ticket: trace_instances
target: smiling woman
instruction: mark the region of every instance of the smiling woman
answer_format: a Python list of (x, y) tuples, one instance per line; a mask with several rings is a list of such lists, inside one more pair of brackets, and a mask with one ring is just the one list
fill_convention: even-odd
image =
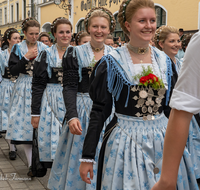
[(69, 20), (60, 16), (53, 21), (51, 29), (54, 36), (56, 40), (56, 44), (44, 50), (38, 57), (35, 62), (33, 73), (34, 73), (32, 84), (32, 118), (31, 122), (34, 128), (38, 128), (38, 139), (43, 139), (38, 142), (40, 161), (48, 168), (51, 167), (52, 163), (54, 159), (62, 127), (62, 122), (63, 122), (66, 110), (64, 104), (62, 92), (63, 88), (62, 86), (63, 76), (62, 59), (65, 51), (69, 45), (71, 40), (71, 36), (72, 26)]
[[(113, 51), (104, 57), (96, 64), (95, 69), (90, 78), (91, 83), (89, 93), (93, 103), (90, 115), (90, 120), (89, 125), (84, 143), (80, 168), (80, 173), (82, 180), (89, 184), (92, 182), (94, 171), (93, 171), (95, 155), (101, 132), (104, 127), (104, 123), (112, 112), (113, 102), (115, 106), (115, 115), (113, 119), (107, 126), (105, 132), (104, 139), (98, 161), (97, 190), (135, 189), (140, 190), (150, 190), (159, 179), (161, 174), (163, 145), (170, 109), (168, 104), (171, 92), (174, 86), (174, 77), (173, 72), (176, 72), (168, 56), (163, 52), (149, 45), (156, 29), (156, 18), (154, 2), (150, 0), (124, 0), (121, 5), (118, 16), (120, 24), (125, 33), (129, 36), (130, 42), (124, 46)], [(190, 189), (197, 190), (195, 175), (193, 171), (191, 158), (186, 150), (181, 161), (176, 186), (178, 190), (186, 190)], [(187, 168), (191, 168), (191, 172), (188, 172)]]
[[(98, 7), (91, 10), (87, 15), (85, 19), (85, 28), (91, 37), (91, 41), (83, 45), (68, 48), (63, 58), (63, 95), (66, 108), (66, 112), (65, 121), (59, 141), (54, 163), (52, 168), (48, 185), (50, 189), (76, 190), (79, 189), (84, 190), (88, 189), (92, 190), (96, 190), (96, 178), (92, 181), (90, 186), (81, 180), (79, 172), (79, 160), (81, 157), (83, 142), (87, 131), (89, 120), (89, 116), (92, 105), (92, 101), (89, 96), (88, 92), (89, 88), (89, 81), (90, 75), (96, 62), (101, 59), (103, 55), (107, 55), (112, 49), (112, 48), (104, 44), (104, 42), (108, 34), (114, 30), (115, 22), (113, 15), (110, 11), (102, 7)], [(97, 151), (97, 157), (99, 151), (98, 149), (102, 140), (101, 138)], [(97, 166), (94, 169), (96, 175)]]

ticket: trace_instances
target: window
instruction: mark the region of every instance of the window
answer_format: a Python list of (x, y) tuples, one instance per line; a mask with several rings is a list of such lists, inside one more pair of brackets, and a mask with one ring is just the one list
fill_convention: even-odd
[(123, 32), (121, 27), (118, 21), (118, 13), (114, 15), (114, 17), (116, 21), (116, 27), (114, 33), (113, 31), (113, 36), (116, 37), (120, 37), (123, 42), (125, 39), (125, 37), (124, 32)]
[(85, 27), (84, 24), (84, 20), (81, 20), (77, 26), (77, 33), (81, 31), (84, 31)]
[(11, 5), (11, 23), (13, 23), (13, 5)]
[(19, 3), (16, 3), (16, 21), (19, 21)]
[(23, 4), (24, 16), (24, 20), (26, 17), (26, 0), (23, 0)]
[(0, 9), (0, 23), (2, 26), (2, 9)]
[(158, 28), (163, 25), (166, 25), (166, 14), (165, 10), (158, 6), (155, 6), (157, 21), (157, 28)]
[(3, 23), (7, 24), (7, 7), (5, 7), (4, 10), (4, 16), (5, 22)]
[(2, 25), (2, 9), (0, 9), (0, 25)]

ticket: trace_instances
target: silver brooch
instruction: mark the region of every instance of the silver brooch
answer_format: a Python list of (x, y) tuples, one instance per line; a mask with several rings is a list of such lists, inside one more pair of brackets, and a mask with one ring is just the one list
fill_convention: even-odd
[(137, 103), (135, 106), (137, 108), (141, 108), (141, 113), (139, 112), (138, 111), (135, 115), (138, 117), (143, 117), (143, 121), (150, 120), (148, 121), (153, 120), (155, 119), (155, 115), (158, 115), (159, 113), (158, 111), (160, 106), (162, 106), (161, 104), (165, 94), (166, 90), (165, 88), (164, 88), (157, 90), (157, 95), (155, 95), (154, 90), (150, 87), (133, 86), (132, 88), (131, 86), (131, 91), (136, 92), (138, 91), (138, 96), (136, 95), (134, 95), (133, 99), (138, 102)]

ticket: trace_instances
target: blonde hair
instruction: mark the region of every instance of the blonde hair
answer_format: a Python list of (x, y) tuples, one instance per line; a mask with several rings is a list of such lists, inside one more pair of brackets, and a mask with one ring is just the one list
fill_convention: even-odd
[[(121, 27), (124, 32), (128, 35), (130, 34), (126, 27), (125, 26), (125, 21), (129, 22), (130, 23), (133, 16), (137, 11), (138, 9), (145, 8), (151, 8), (155, 10), (154, 2), (151, 0), (125, 0), (121, 3), (118, 15), (118, 22), (119, 22)], [(125, 11), (124, 8), (124, 6), (125, 7)], [(126, 8), (125, 6), (126, 5)]]
[(109, 24), (110, 31), (111, 33), (113, 32), (115, 28), (116, 22), (113, 15), (112, 14), (109, 10), (103, 7), (96, 7), (92, 9), (91, 9), (86, 16), (84, 20), (85, 29), (89, 34), (88, 30), (88, 26), (89, 27), (91, 23), (91, 19), (95, 17), (103, 17), (107, 19)]
[(175, 33), (179, 35), (179, 33), (178, 29), (172, 26), (171, 26), (164, 25), (160, 27), (156, 30), (154, 37), (154, 41), (155, 45), (158, 49), (162, 50), (162, 49), (159, 44), (159, 42), (164, 42), (167, 38), (170, 33)]

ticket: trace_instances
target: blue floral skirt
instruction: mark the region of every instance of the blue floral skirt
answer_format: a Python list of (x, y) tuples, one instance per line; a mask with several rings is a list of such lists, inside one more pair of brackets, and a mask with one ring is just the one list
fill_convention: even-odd
[[(77, 96), (77, 109), (78, 115), (82, 128), (82, 135), (74, 135), (70, 133), (68, 126), (65, 122), (59, 141), (54, 162), (52, 167), (48, 184), (48, 188), (55, 190), (96, 190), (96, 184), (97, 166), (98, 164), (94, 165), (94, 176), (91, 185), (84, 182), (82, 180), (79, 173), (79, 169), (80, 163), (79, 159), (81, 159), (82, 155), (82, 150), (84, 141), (89, 123), (89, 116), (92, 106), (92, 101), (90, 98), (88, 93), (79, 93)], [(95, 161), (97, 161), (102, 140), (102, 134), (97, 148)]]
[(31, 93), (32, 79), (33, 78), (28, 75), (22, 74), (20, 74), (14, 87), (13, 92), (10, 103), (9, 118), (8, 126), (6, 135), (6, 139), (8, 139), (18, 141), (32, 141), (33, 129), (32, 125), (31, 124), (31, 97), (32, 97)]
[(54, 160), (56, 151), (59, 140), (59, 137), (62, 130), (62, 122), (63, 122), (66, 111), (62, 92), (63, 88), (60, 84), (47, 84), (47, 86), (43, 94), (42, 102), (41, 105), (41, 109), (40, 120), (38, 129), (38, 137), (39, 151), (40, 161), (49, 162), (53, 161)]
[(3, 78), (1, 83), (0, 84), (0, 131), (7, 130), (8, 124), (9, 110), (11, 97), (13, 89), (15, 83), (8, 79)]
[(187, 147), (189, 152), (191, 156), (191, 158), (193, 162), (193, 167), (195, 172), (196, 178), (197, 179), (199, 179), (200, 177), (200, 128), (197, 122), (196, 121), (195, 117), (193, 115), (191, 122), (190, 121), (189, 135), (186, 146)]
[[(103, 172), (101, 188), (103, 190), (150, 190), (159, 179), (161, 174), (162, 161), (164, 138), (166, 130), (168, 119), (162, 114), (158, 116), (152, 121), (144, 121), (139, 118), (133, 117), (117, 114), (118, 120), (118, 124), (113, 130), (110, 135), (106, 145), (104, 160)], [(199, 190), (196, 180), (192, 162), (191, 157), (186, 147), (180, 164), (178, 175), (177, 186), (177, 190)], [(154, 163), (159, 169), (159, 173), (154, 174)]]

